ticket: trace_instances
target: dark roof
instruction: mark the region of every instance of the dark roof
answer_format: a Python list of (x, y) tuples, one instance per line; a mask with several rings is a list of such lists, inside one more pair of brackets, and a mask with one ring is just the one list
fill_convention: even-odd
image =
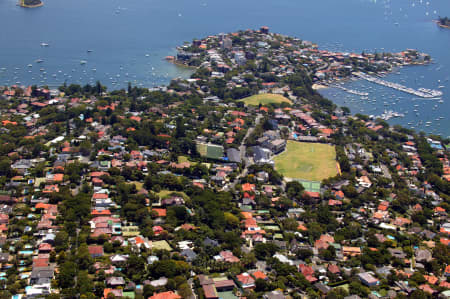
[(262, 149), (261, 147), (257, 146), (256, 146), (252, 148), (253, 150), (254, 156), (254, 160), (257, 161), (264, 159), (269, 159), (269, 154)]
[(315, 287), (320, 291), (325, 294), (326, 294), (331, 291), (331, 288), (326, 285), (322, 283), (317, 283), (313, 285), (315, 286), (313, 287)]
[(211, 239), (208, 237), (204, 240), (203, 244), (206, 246), (210, 246), (214, 247), (219, 245), (219, 242), (215, 240)]
[(284, 299), (286, 298), (282, 292), (280, 291), (275, 290), (275, 291), (270, 292), (263, 295), (263, 298), (268, 299)]
[(9, 195), (0, 195), (0, 202), (9, 202), (13, 201), (12, 197)]
[(54, 272), (54, 271), (53, 267), (34, 267), (33, 269), (30, 277), (35, 279), (46, 278), (53, 278)]
[(202, 274), (200, 275), (198, 275), (198, 277), (200, 285), (209, 285), (214, 284), (214, 281), (207, 276)]
[(206, 298), (218, 298), (217, 292), (215, 287), (213, 286), (215, 285), (202, 285), (205, 297)]
[(229, 148), (228, 150), (227, 148), (227, 156), (229, 160), (229, 161), (234, 162), (240, 163), (241, 161), (240, 155), (240, 151), (237, 149), (233, 148)]
[(197, 256), (197, 254), (191, 249), (185, 249), (181, 251), (181, 255), (185, 257), (189, 260), (192, 260), (196, 258)]
[(215, 282), (214, 283), (216, 288), (219, 289), (223, 288), (234, 287), (236, 286), (233, 280), (219, 280)]

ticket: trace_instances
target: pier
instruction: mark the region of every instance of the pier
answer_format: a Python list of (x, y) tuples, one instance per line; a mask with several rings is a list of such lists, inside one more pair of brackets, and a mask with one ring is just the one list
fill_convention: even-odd
[(405, 86), (400, 84), (387, 81), (359, 72), (360, 73), (355, 73), (356, 76), (362, 79), (381, 85), (388, 87), (407, 93), (420, 97), (425, 98), (432, 98), (439, 97), (443, 95), (442, 91), (422, 88), (420, 88), (417, 90)]

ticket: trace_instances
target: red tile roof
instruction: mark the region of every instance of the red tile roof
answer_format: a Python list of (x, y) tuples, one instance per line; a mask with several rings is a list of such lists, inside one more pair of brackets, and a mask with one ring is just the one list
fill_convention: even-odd
[(157, 293), (147, 299), (181, 299), (182, 297), (176, 294), (172, 291), (166, 291), (168, 292)]
[(167, 212), (166, 209), (154, 208), (153, 207), (152, 211), (157, 213), (158, 217), (166, 217)]

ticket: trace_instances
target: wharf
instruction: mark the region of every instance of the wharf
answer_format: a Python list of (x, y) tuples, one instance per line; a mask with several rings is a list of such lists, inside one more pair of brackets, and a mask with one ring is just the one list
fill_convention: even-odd
[(443, 95), (442, 91), (422, 88), (420, 88), (417, 90), (405, 86), (400, 84), (387, 81), (368, 75), (364, 73), (358, 72), (360, 73), (355, 73), (356, 76), (362, 79), (384, 86), (388, 87), (407, 93), (420, 97), (425, 98), (432, 98), (439, 97)]

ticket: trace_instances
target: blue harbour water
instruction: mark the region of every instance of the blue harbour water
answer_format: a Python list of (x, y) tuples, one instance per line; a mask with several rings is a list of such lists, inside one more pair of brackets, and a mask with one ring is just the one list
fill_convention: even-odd
[[(1, 0), (0, 5), (0, 85), (9, 85), (17, 83), (57, 86), (64, 82), (86, 84), (99, 80), (111, 89), (124, 87), (129, 81), (136, 85), (149, 87), (168, 83), (172, 77), (189, 77), (190, 71), (164, 61), (165, 56), (175, 54), (175, 47), (183, 42), (213, 34), (250, 28), (256, 29), (263, 25), (269, 26), (271, 31), (294, 36), (317, 43), (323, 49), (360, 52), (400, 51), (411, 47), (430, 54), (435, 62), (431, 65), (406, 67), (386, 76), (385, 80), (400, 83), (409, 87), (441, 88), (444, 93), (442, 101), (436, 100), (417, 99), (413, 96), (364, 81), (353, 81), (345, 84), (352, 88), (369, 92), (368, 100), (336, 89), (326, 89), (321, 92), (336, 103), (350, 108), (353, 113), (362, 112), (366, 114), (380, 115), (385, 109), (403, 113), (406, 117), (391, 119), (390, 122), (445, 136), (450, 136), (450, 80), (450, 30), (440, 28), (431, 21), (439, 16), (450, 16), (450, 0), (374, 0), (230, 0), (226, 1), (212, 0), (77, 0), (44, 0), (44, 7), (27, 9), (16, 6), (16, 0)], [(42, 47), (40, 43), (48, 43), (49, 47)], [(39, 59), (43, 59), (43, 63), (35, 63)]]

